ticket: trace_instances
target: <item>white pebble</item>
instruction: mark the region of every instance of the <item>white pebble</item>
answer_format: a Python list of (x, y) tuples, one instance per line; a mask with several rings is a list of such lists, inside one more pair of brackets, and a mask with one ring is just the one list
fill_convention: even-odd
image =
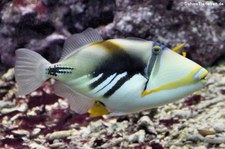
[(27, 137), (31, 134), (26, 130), (18, 129), (20, 130), (14, 130), (11, 132), (15, 135), (20, 136), (27, 136)]
[(51, 133), (46, 135), (46, 138), (49, 140), (60, 139), (65, 138), (69, 136), (73, 133), (73, 130), (65, 130), (63, 131), (59, 131)]
[(213, 127), (215, 131), (219, 133), (224, 132), (225, 132), (225, 123), (221, 122), (217, 122), (213, 124)]

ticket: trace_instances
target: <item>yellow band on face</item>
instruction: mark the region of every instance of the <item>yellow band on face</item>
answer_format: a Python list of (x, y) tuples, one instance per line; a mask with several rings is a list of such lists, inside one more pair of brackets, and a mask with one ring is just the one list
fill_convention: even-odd
[(172, 82), (166, 84), (157, 88), (147, 91), (148, 90), (143, 91), (141, 95), (143, 97), (152, 93), (157, 92), (163, 90), (168, 90), (180, 87), (186, 85), (190, 84), (194, 82), (195, 82), (195, 80), (191, 78), (201, 69), (201, 66), (196, 66), (191, 73), (190, 73), (185, 77), (179, 80)]

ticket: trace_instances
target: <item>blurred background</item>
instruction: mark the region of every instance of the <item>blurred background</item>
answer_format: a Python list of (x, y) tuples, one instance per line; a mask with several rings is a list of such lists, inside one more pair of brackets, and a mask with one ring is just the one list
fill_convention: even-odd
[[(72, 34), (82, 31), (89, 27), (96, 28), (104, 39), (133, 36), (144, 38), (150, 40), (159, 40), (169, 47), (173, 47), (179, 44), (187, 42), (183, 50), (187, 52), (187, 57), (204, 66), (210, 66), (214, 64), (219, 60), (224, 58), (225, 52), (225, 5), (223, 0), (200, 0), (196, 1), (192, 0), (188, 1), (180, 0), (159, 0), (155, 1), (151, 0), (87, 0), (0, 0), (0, 7), (0, 72), (7, 71), (7, 68), (14, 66), (15, 51), (17, 48), (26, 47), (31, 49), (40, 53), (51, 62), (55, 62), (59, 59), (64, 40)], [(198, 2), (197, 4), (193, 2)]]

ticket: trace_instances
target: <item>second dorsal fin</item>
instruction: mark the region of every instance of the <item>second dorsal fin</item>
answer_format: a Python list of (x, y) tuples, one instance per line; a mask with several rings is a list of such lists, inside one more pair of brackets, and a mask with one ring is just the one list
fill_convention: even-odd
[(103, 41), (102, 37), (101, 37), (95, 29), (91, 28), (87, 28), (86, 30), (80, 33), (75, 34), (70, 37), (65, 41), (63, 49), (61, 58), (59, 59), (61, 60), (65, 58), (67, 56), (73, 52), (77, 49), (85, 45), (92, 43), (92, 42)]

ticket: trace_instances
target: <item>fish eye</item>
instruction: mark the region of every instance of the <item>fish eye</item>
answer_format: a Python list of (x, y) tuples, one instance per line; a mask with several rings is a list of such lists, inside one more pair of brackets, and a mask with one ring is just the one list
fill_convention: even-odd
[(159, 54), (161, 51), (161, 47), (159, 46), (154, 46), (153, 49), (153, 53), (155, 54)]

